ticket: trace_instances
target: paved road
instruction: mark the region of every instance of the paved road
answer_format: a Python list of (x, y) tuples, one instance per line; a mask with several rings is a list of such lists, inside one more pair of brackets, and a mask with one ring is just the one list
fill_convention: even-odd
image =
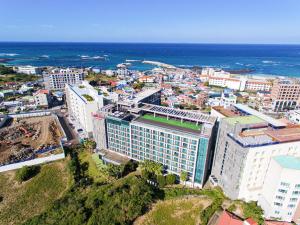
[(57, 114), (57, 115), (62, 127), (64, 130), (68, 140), (69, 141), (73, 144), (77, 144), (78, 142), (78, 138), (76, 134), (73, 129), (72, 129), (68, 123), (67, 119), (62, 114)]

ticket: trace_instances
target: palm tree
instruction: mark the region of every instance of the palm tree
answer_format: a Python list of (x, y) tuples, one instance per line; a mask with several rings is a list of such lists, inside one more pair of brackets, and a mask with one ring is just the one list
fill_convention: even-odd
[(163, 165), (159, 163), (149, 160), (145, 160), (139, 164), (140, 169), (152, 173), (156, 175), (162, 175), (163, 167)]

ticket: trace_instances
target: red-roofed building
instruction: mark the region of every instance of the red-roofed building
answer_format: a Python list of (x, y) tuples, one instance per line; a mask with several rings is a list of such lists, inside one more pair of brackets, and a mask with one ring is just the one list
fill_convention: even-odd
[(255, 219), (249, 218), (244, 221), (244, 225), (257, 225), (259, 224), (255, 221), (253, 220)]
[(243, 225), (244, 223), (244, 221), (239, 217), (225, 210), (224, 210), (218, 219), (217, 223), (214, 225)]

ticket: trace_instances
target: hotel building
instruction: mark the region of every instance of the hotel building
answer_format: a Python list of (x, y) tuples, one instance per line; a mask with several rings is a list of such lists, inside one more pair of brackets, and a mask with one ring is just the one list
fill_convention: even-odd
[(66, 84), (73, 85), (77, 85), (81, 83), (81, 81), (83, 81), (86, 74), (82, 69), (76, 69), (68, 68), (66, 69), (55, 69), (45, 72), (43, 72), (43, 77), (44, 81), (45, 89), (52, 90), (62, 90), (64, 89)]
[(68, 110), (70, 116), (77, 124), (79, 129), (83, 129), (86, 136), (92, 136), (93, 127), (92, 120), (92, 113), (94, 113), (102, 107), (103, 107), (103, 96), (86, 81), (82, 81), (80, 85), (74, 85), (66, 84), (65, 90), (66, 92), (66, 99)]
[(300, 105), (300, 81), (295, 79), (291, 79), (289, 80), (275, 80), (272, 89), (271, 93), (272, 105), (272, 109), (275, 111), (281, 111), (294, 109), (298, 106)]
[[(272, 170), (272, 163), (277, 161), (278, 157), (300, 157), (300, 126), (294, 125), (288, 125), (256, 111), (246, 106), (237, 103), (232, 110), (219, 109), (213, 108), (224, 117), (220, 119), (218, 134), (212, 170), (212, 174), (217, 180), (218, 185), (222, 188), (225, 194), (232, 199), (241, 199), (247, 201), (259, 201), (259, 203), (266, 212), (267, 217), (274, 218), (274, 212), (278, 213), (278, 208), (274, 201), (273, 196), (267, 196), (266, 192), (277, 193), (279, 183), (273, 184), (270, 180), (277, 176), (276, 181), (288, 182), (293, 186), (296, 180), (288, 180), (284, 181), (285, 175), (277, 172), (276, 165)], [(282, 205), (281, 212), (292, 212), (290, 216), (295, 220), (294, 212), (297, 206), (300, 193), (297, 192), (294, 209), (291, 205)], [(280, 216), (285, 219), (287, 215), (277, 215), (279, 219)], [(264, 201), (260, 199), (268, 199)]]
[[(181, 110), (174, 109), (151, 104), (140, 103), (138, 107), (125, 109), (121, 106), (117, 105), (104, 107), (100, 113), (94, 116), (94, 121), (95, 133), (102, 134), (97, 141), (98, 148), (102, 148), (106, 147), (107, 150), (138, 161), (148, 160), (152, 160), (163, 164), (166, 171), (179, 175), (183, 171), (187, 172), (189, 176), (189, 185), (202, 187), (210, 172), (212, 158), (213, 154), (212, 150), (214, 145), (212, 139), (214, 128), (215, 118), (209, 116), (204, 114)], [(105, 120), (105, 134), (104, 129), (101, 125)], [(103, 146), (103, 139), (106, 139), (106, 146)]]

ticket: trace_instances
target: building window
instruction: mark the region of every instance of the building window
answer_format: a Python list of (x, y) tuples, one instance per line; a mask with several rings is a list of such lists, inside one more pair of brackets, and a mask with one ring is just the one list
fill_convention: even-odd
[(281, 189), (279, 189), (278, 192), (285, 193), (287, 193), (287, 190)]

